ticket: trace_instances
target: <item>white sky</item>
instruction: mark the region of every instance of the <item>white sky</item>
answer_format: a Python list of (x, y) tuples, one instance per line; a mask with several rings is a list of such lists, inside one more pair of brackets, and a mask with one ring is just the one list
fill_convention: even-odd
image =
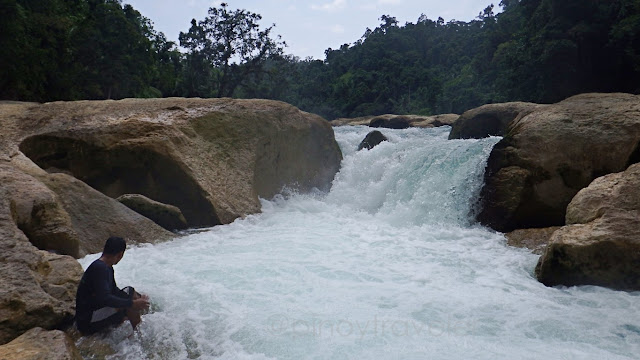
[[(328, 48), (338, 49), (344, 43), (350, 44), (358, 40), (364, 34), (367, 27), (373, 29), (379, 25), (381, 15), (395, 16), (402, 26), (407, 22), (415, 23), (422, 12), (434, 21), (440, 16), (447, 22), (453, 19), (464, 21), (472, 20), (485, 8), (493, 2), (497, 13), (499, 0), (306, 0), (225, 0), (230, 9), (245, 9), (262, 15), (260, 26), (263, 29), (275, 23), (274, 36), (279, 34), (288, 46), (284, 52), (304, 58), (310, 55), (316, 59), (324, 59), (324, 51)], [(124, 4), (130, 4), (142, 14), (153, 21), (155, 30), (165, 33), (168, 39), (178, 43), (178, 33), (188, 31), (191, 19), (201, 20), (206, 17), (209, 7), (216, 7), (223, 1), (201, 0), (123, 0)]]

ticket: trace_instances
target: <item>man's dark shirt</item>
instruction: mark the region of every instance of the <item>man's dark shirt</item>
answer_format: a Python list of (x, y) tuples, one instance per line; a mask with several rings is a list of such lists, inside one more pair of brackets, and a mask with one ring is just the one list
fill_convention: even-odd
[(132, 306), (132, 298), (118, 288), (115, 281), (113, 268), (98, 258), (86, 270), (81, 280), (77, 291), (76, 302), (76, 319), (77, 325), (80, 330), (87, 329), (91, 321), (93, 311), (104, 307), (123, 308), (127, 308)]

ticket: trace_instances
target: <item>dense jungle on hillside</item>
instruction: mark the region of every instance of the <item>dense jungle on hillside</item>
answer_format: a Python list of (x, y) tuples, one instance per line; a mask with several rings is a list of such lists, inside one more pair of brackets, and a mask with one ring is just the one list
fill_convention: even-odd
[(261, 98), (282, 100), (329, 119), (388, 113), (411, 114), (459, 113), (485, 103), (515, 101), (551, 103), (582, 92), (640, 92), (640, 0), (503, 0), (496, 6), (490, 5), (472, 21), (446, 21), (418, 14), (416, 22), (402, 25), (391, 15), (381, 15), (379, 27), (364, 30), (364, 35), (353, 43), (325, 51), (325, 59), (301, 58), (286, 54), (286, 40), (278, 37), (274, 26), (263, 27), (260, 15), (225, 4), (209, 9), (209, 17), (186, 24), (178, 45), (153, 28), (152, 20), (119, 0), (0, 0), (0, 10), (3, 16), (0, 28), (0, 99), (43, 102), (56, 100), (115, 99), (130, 97), (218, 97)]

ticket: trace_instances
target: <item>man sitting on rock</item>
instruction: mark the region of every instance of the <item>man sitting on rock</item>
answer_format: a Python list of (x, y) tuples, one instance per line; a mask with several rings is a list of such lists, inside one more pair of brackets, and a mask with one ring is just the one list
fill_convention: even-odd
[(132, 287), (126, 287), (122, 290), (117, 287), (114, 277), (113, 265), (117, 264), (123, 257), (126, 246), (125, 240), (119, 237), (110, 237), (105, 243), (103, 252), (101, 257), (93, 262), (86, 270), (81, 280), (77, 291), (76, 304), (76, 324), (79, 331), (84, 335), (89, 335), (122, 323), (125, 319), (129, 320), (134, 330), (141, 320), (141, 311), (148, 309), (149, 305), (148, 296), (137, 293)]

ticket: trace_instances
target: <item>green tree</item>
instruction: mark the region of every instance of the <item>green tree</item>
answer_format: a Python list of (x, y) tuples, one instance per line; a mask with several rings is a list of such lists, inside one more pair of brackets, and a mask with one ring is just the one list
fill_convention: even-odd
[(181, 80), (180, 76), (184, 65), (184, 56), (176, 47), (174, 42), (168, 41), (164, 33), (154, 31), (151, 37), (154, 59), (154, 63), (151, 86), (159, 91), (162, 96), (181, 96), (178, 85)]
[(364, 35), (353, 43), (326, 50), (324, 60), (304, 59), (283, 55), (284, 42), (271, 36), (274, 26), (260, 30), (260, 15), (243, 10), (230, 10), (226, 4), (209, 9), (209, 16), (199, 22), (194, 19), (188, 32), (180, 34), (180, 45), (188, 50), (184, 55), (161, 33), (155, 31), (150, 20), (128, 5), (123, 6), (120, 0), (0, 0), (0, 49), (0, 98), (35, 101), (165, 96), (228, 96), (279, 99), (328, 118), (379, 114), (387, 112), (427, 114), (463, 111), (490, 102), (516, 101), (553, 102), (581, 92), (640, 92), (640, 0), (500, 0), (501, 12), (490, 4), (471, 22), (432, 20), (422, 14), (415, 23), (400, 25), (394, 16), (382, 15), (379, 26), (365, 31)]
[(247, 80), (249, 76), (257, 74), (263, 70), (266, 61), (270, 56), (282, 55), (284, 43), (280, 41), (280, 36), (272, 40), (271, 33), (275, 24), (261, 31), (258, 24), (262, 17), (258, 14), (243, 10), (229, 10), (227, 3), (223, 3), (217, 8), (210, 8), (208, 17), (198, 22), (192, 20), (190, 29), (188, 33), (179, 33), (180, 44), (188, 50), (186, 68), (187, 73), (185, 80), (190, 94), (202, 94), (209, 88), (213, 96), (222, 97), (232, 96), (237, 87)]

